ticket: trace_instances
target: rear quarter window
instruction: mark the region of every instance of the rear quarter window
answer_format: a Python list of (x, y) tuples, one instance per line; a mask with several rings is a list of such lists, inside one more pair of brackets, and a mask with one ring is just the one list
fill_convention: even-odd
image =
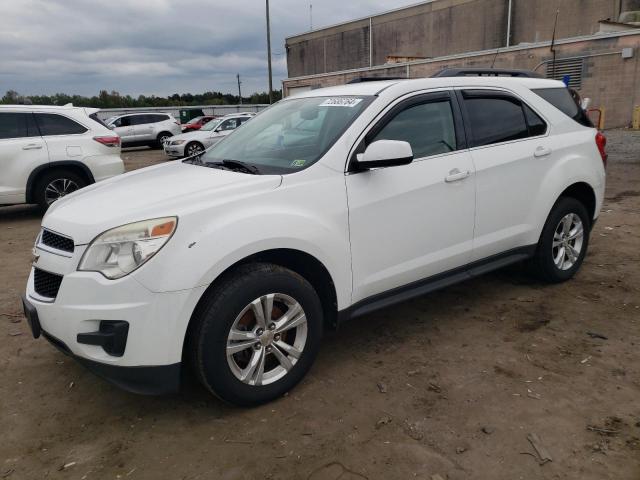
[(543, 89), (532, 89), (532, 91), (583, 126), (593, 128), (593, 124), (584, 111), (576, 102), (567, 88), (545, 88)]
[(65, 116), (57, 114), (43, 113), (36, 113), (35, 118), (41, 133), (43, 136), (54, 135), (64, 135), (81, 134), (87, 132), (87, 128)]

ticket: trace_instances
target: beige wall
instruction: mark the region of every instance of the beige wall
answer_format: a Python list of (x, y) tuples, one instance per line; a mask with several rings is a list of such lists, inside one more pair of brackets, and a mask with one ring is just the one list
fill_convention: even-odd
[[(501, 47), (506, 45), (507, 35), (508, 0), (435, 0), (435, 1), (372, 17), (372, 65), (383, 65), (388, 55), (419, 57), (429, 58)], [(551, 40), (556, 9), (560, 8), (556, 38), (568, 38), (595, 33), (598, 29), (598, 21), (609, 18), (617, 21), (622, 1), (629, 5), (636, 0), (512, 0), (512, 23), (510, 45)], [(369, 66), (370, 58), (369, 18), (288, 38), (286, 47), (289, 77), (338, 71)]]
[[(619, 127), (629, 125), (631, 121), (633, 106), (640, 104), (640, 34), (619, 37), (598, 39), (559, 44), (556, 48), (558, 59), (579, 56), (591, 56), (585, 58), (581, 96), (592, 98), (592, 106), (605, 108), (605, 128)], [(378, 69), (336, 74), (296, 80), (286, 80), (284, 84), (285, 96), (289, 87), (302, 86), (311, 86), (315, 88), (343, 84), (355, 78), (363, 76), (385, 76), (404, 77), (408, 74), (411, 78), (428, 77), (444, 68), (468, 66), (469, 67), (489, 67), (494, 59), (494, 53), (451, 60), (432, 61)], [(502, 53), (496, 57), (495, 68), (533, 69), (537, 67), (539, 72), (544, 74), (544, 66), (539, 66), (542, 62), (552, 59), (549, 46), (530, 48), (522, 48)], [(634, 48), (634, 56), (630, 59), (622, 59), (619, 52), (625, 47)]]

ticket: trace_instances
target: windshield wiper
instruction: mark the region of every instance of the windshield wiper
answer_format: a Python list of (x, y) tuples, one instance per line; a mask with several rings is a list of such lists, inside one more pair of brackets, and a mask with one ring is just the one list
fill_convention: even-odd
[(225, 159), (222, 161), (222, 165), (232, 169), (239, 169), (243, 170), (248, 173), (256, 175), (260, 175), (260, 170), (254, 165), (243, 162), (236, 160), (231, 160)]

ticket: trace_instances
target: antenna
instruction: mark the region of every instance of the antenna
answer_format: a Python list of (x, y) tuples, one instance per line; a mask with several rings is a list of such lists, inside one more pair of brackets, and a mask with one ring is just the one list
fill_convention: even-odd
[(497, 48), (490, 68), (493, 69), (500, 49), (498, 48)]
[(552, 39), (550, 47), (550, 49), (553, 55), (552, 62), (552, 78), (555, 78), (556, 72), (556, 56), (555, 45), (556, 31), (559, 13), (559, 7), (556, 12), (556, 13), (553, 30)]

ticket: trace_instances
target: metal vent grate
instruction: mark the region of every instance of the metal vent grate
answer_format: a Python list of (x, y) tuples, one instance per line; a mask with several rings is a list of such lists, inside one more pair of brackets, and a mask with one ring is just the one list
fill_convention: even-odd
[(41, 240), (43, 244), (62, 251), (70, 252), (74, 252), (74, 243), (72, 239), (55, 233), (45, 229), (43, 229), (42, 236)]
[(572, 88), (577, 89), (581, 88), (584, 64), (584, 58), (575, 58), (571, 59), (557, 59), (555, 63), (551, 60), (546, 63), (546, 78), (563, 81), (565, 76), (569, 76), (569, 87)]

